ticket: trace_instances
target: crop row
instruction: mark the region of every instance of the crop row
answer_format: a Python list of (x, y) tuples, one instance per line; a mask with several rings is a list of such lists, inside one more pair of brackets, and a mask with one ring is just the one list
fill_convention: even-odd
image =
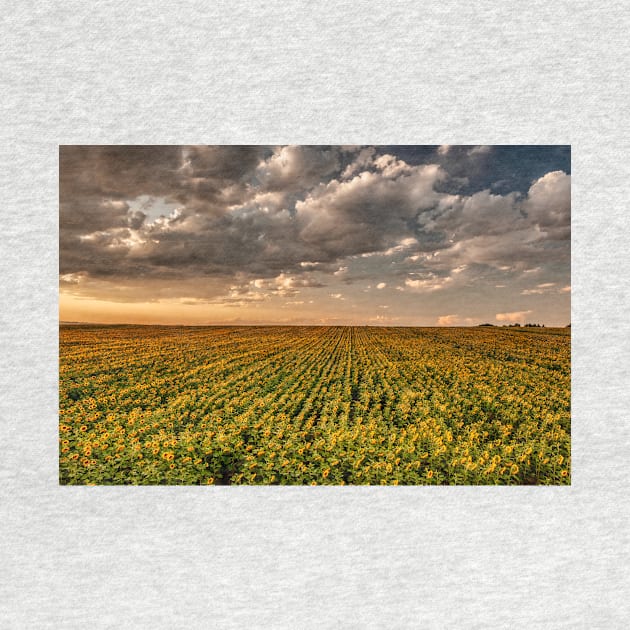
[(570, 331), (551, 329), (538, 330), (493, 328), (247, 327), (176, 328), (172, 327), (73, 327), (60, 329), (60, 482), (75, 484), (570, 484)]

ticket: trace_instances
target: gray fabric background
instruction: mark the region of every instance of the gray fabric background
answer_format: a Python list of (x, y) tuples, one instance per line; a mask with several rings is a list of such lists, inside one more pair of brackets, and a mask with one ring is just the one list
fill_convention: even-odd
[[(628, 628), (629, 617), (627, 464), (629, 446), (627, 332), (628, 75), (629, 12), (625, 2), (354, 2), (35, 2), (3, 3), (0, 68), (2, 229), (0, 267), (4, 286), (0, 330), (0, 502), (0, 628)], [(57, 486), (57, 393), (58, 145), (70, 143), (329, 143), (571, 143), (573, 163), (573, 482), (566, 488), (113, 488)]]

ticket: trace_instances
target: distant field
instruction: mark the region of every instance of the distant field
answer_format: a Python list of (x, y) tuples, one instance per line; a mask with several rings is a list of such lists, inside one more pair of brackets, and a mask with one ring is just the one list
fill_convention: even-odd
[(522, 328), (201, 327), (60, 326), (60, 484), (499, 484), (570, 484), (570, 329)]

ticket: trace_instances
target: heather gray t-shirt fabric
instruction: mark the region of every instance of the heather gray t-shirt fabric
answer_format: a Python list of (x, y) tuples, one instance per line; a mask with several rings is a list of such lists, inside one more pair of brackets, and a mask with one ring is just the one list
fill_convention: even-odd
[[(628, 620), (628, 507), (626, 477), (630, 432), (627, 421), (627, 259), (628, 33), (630, 18), (624, 2), (512, 2), (326, 2), (252, 3), (28, 3), (5, 8), (2, 29), (2, 152), (0, 171), (3, 194), (1, 376), (1, 533), (0, 624), (3, 628), (346, 628), (625, 628)], [(58, 148), (59, 144), (276, 143), (474, 144), (572, 144), (572, 337), (572, 487), (198, 488), (59, 487), (57, 479), (57, 416)]]

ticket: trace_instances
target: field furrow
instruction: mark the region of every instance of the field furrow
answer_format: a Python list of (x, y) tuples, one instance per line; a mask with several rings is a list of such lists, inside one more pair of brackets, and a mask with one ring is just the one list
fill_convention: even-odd
[(60, 482), (67, 484), (551, 484), (570, 484), (570, 335), (568, 329), (304, 327), (204, 327), (65, 326), (60, 329)]

